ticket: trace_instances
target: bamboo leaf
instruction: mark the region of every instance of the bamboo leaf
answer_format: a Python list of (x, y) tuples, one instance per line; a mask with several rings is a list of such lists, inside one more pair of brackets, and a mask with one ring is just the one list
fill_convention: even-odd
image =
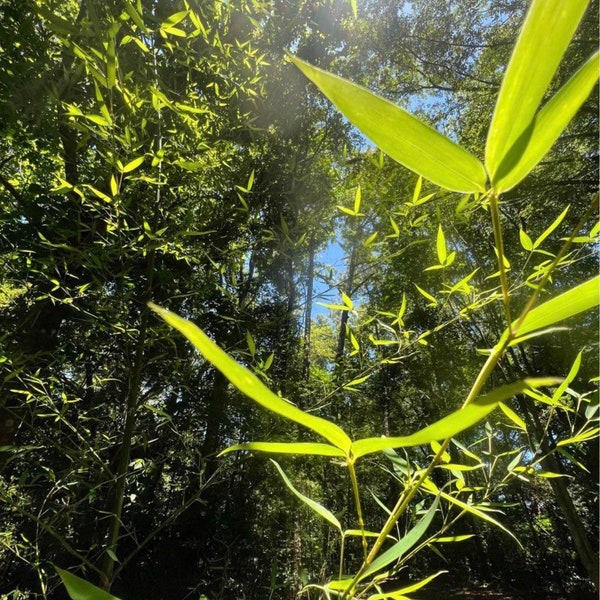
[[(600, 302), (600, 276), (597, 276), (557, 296), (534, 308), (528, 313), (520, 325), (518, 320), (512, 323), (511, 328), (520, 337), (533, 331), (546, 328), (556, 323), (597, 306)], [(504, 332), (504, 336), (508, 335), (508, 330)]]
[[(352, 536), (357, 537), (365, 537), (378, 538), (380, 534), (379, 532), (375, 532), (358, 529), (350, 529), (344, 531), (343, 534), (344, 537)], [(387, 536), (392, 539), (396, 539), (391, 536)]]
[[(566, 128), (595, 86), (598, 78), (599, 60), (599, 54), (595, 53), (543, 107), (537, 116), (533, 119), (530, 129), (523, 139), (515, 143), (520, 145), (501, 166), (494, 183), (495, 188), (500, 192), (509, 190), (522, 180), (538, 163), (550, 149), (560, 135)], [(516, 160), (516, 164), (510, 164)]]
[(558, 403), (570, 384), (575, 378), (580, 368), (582, 359), (582, 352), (579, 352), (575, 359), (567, 376), (557, 389), (555, 391), (552, 396), (552, 400)]
[[(516, 536), (499, 522), (482, 510), (481, 510), (470, 504), (461, 501), (457, 498), (442, 491), (437, 490), (439, 496), (456, 505), (463, 510), (468, 512), (494, 525), (502, 530), (509, 535), (522, 547), (522, 545)], [(424, 489), (428, 489), (425, 486)]]
[(587, 430), (580, 433), (575, 436), (561, 440), (557, 444), (558, 448), (559, 447), (567, 445), (580, 443), (597, 437), (599, 432), (600, 432), (600, 428), (592, 428), (594, 429)]
[(138, 168), (144, 161), (144, 156), (140, 156), (132, 160), (123, 166), (121, 170), (124, 173), (130, 172)]
[(304, 426), (325, 438), (335, 446), (345, 452), (349, 451), (351, 440), (343, 430), (335, 424), (322, 418), (306, 413), (272, 392), (251, 372), (233, 359), (208, 337), (200, 328), (171, 312), (149, 302), (150, 308), (154, 311), (170, 325), (184, 335), (212, 365), (216, 368), (240, 391), (265, 408), (287, 419)]
[(402, 538), (390, 548), (375, 559), (361, 577), (361, 580), (369, 576), (393, 562), (397, 561), (413, 547), (423, 536), (430, 525), (437, 510), (439, 503), (439, 496), (434, 499), (434, 501), (427, 512), (415, 526)]
[[(534, 0), (531, 4), (504, 76), (488, 134), (485, 153), (485, 162), (492, 184), (498, 192), (508, 188), (501, 185), (502, 180), (522, 159), (532, 132), (535, 115), (582, 16), (590, 0)], [(552, 108), (550, 123), (558, 121)]]
[(414, 284), (417, 289), (421, 295), (430, 301), (430, 302), (428, 306), (436, 307), (438, 303), (436, 299), (430, 294), (418, 286), (418, 285)]
[(467, 151), (458, 145), (398, 106), (360, 86), (311, 65), (295, 57), (290, 57), (294, 64), (332, 101), (348, 120), (392, 158), (425, 178), (448, 190), (464, 192), (485, 191), (487, 176), (484, 168), (480, 161)]
[(465, 534), (463, 535), (440, 537), (436, 538), (431, 542), (438, 543), (451, 543), (460, 542), (474, 537), (474, 534)]
[(338, 448), (327, 444), (307, 442), (249, 442), (247, 443), (237, 444), (229, 447), (219, 453), (220, 456), (236, 451), (255, 451), (268, 453), (302, 455), (327, 456), (346, 458), (344, 452)]
[(404, 595), (419, 590), (440, 575), (449, 572), (444, 570), (431, 575), (420, 581), (398, 590), (376, 594), (368, 597), (368, 600), (383, 600), (387, 599), (398, 600), (402, 600), (408, 598)]
[(500, 387), (479, 398), (465, 407), (454, 412), (438, 421), (411, 435), (400, 437), (392, 437), (366, 438), (352, 442), (351, 455), (354, 459), (389, 448), (407, 447), (421, 445), (452, 437), (479, 422), (497, 407), (499, 403), (530, 388), (553, 385), (561, 381), (553, 378), (527, 379)]
[(436, 244), (437, 254), (440, 265), (444, 265), (446, 261), (447, 256), (447, 252), (445, 238), (443, 230), (441, 224), (440, 224), (438, 228)]
[(299, 499), (316, 513), (339, 530), (340, 534), (342, 534), (342, 528), (338, 519), (326, 508), (317, 502), (306, 496), (297, 490), (293, 485), (277, 462), (271, 459), (271, 462), (275, 465), (286, 485)]
[(119, 600), (118, 598), (99, 588), (79, 577), (65, 570), (55, 568), (63, 583), (69, 595), (72, 600)]
[(361, 202), (361, 187), (360, 184), (357, 188), (355, 195), (354, 206), (354, 213), (357, 214), (359, 213)]
[(533, 249), (533, 243), (530, 237), (524, 230), (520, 229), (519, 234), (520, 242), (522, 246), (526, 251), (531, 252)]
[(511, 409), (505, 404), (501, 402), (499, 406), (503, 413), (521, 430), (526, 431), (526, 425), (524, 421)]
[(558, 227), (563, 220), (571, 206), (567, 206), (562, 212), (554, 221), (536, 240), (533, 244), (534, 249), (538, 248), (543, 241)]
[(136, 25), (144, 34), (148, 34), (148, 30), (143, 21), (141, 13), (138, 13), (132, 2), (129, 0), (125, 0), (124, 6), (126, 11)]

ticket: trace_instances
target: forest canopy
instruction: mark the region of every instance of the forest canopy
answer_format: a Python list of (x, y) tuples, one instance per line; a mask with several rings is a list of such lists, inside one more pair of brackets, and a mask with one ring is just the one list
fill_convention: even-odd
[(460, 590), (504, 593), (506, 598), (595, 598), (598, 590), (598, 401), (598, 1), (552, 0), (0, 0), (0, 599), (342, 599), (452, 598)]

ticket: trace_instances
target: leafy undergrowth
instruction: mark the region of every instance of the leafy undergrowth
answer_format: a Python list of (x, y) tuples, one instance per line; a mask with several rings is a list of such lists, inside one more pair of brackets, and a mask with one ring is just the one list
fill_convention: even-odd
[[(481, 584), (481, 585), (468, 587), (438, 586), (429, 586), (418, 595), (412, 596), (416, 600), (438, 600), (442, 598), (448, 600), (552, 600), (568, 600), (567, 596), (547, 590), (541, 587), (535, 587), (525, 590), (514, 589), (509, 583), (505, 586)], [(582, 600), (595, 600), (596, 596), (591, 592), (586, 595), (584, 591), (576, 596)]]

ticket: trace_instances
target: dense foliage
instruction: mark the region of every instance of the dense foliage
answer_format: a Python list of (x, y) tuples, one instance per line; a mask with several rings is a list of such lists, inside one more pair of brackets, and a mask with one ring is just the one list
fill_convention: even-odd
[[(493, 585), (581, 599), (598, 585), (598, 471), (597, 316), (594, 311), (569, 312), (597, 273), (597, 180), (598, 98), (596, 86), (551, 150), (517, 186), (492, 181), (501, 196), (445, 184), (409, 164), (422, 178), (385, 156), (352, 127), (304, 76), (298, 66), (327, 93), (325, 72), (340, 74), (401, 104), (481, 158), (496, 99), (528, 3), (520, 0), (366, 1), (355, 8), (349, 0), (274, 1), (252, 0), (0, 0), (0, 337), (0, 598), (62, 598), (73, 573), (124, 599), (249, 598), (335, 597), (337, 576), (368, 570), (367, 552), (399, 498), (409, 498), (384, 543), (398, 550), (386, 564), (387, 580), (364, 592), (382, 599), (444, 571), (432, 585)], [(452, 444), (434, 436), (373, 453), (344, 468), (344, 454), (324, 449), (292, 456), (280, 445), (275, 464), (250, 445), (254, 441), (319, 444), (302, 426), (321, 416), (354, 440), (407, 436), (455, 414)], [(512, 321), (538, 292), (540, 302), (566, 297), (547, 333), (508, 347), (485, 388), (497, 409), (469, 422), (457, 414), (486, 360)], [(548, 91), (554, 95), (597, 48), (598, 2), (591, 1)], [(172, 321), (206, 351), (204, 357), (148, 307), (150, 301), (191, 321), (209, 336), (205, 342), (182, 321)], [(257, 377), (249, 391), (229, 375), (237, 368), (217, 357), (210, 338)], [(431, 477), (418, 485), (410, 491), (429, 463)]]

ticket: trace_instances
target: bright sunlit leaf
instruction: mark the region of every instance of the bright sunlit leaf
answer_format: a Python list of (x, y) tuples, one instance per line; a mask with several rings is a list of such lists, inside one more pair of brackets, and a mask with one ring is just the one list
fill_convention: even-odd
[(134, 159), (129, 162), (122, 167), (121, 171), (124, 173), (130, 172), (138, 168), (144, 161), (144, 157), (142, 156)]
[(248, 442), (231, 446), (220, 452), (219, 456), (223, 455), (236, 451), (253, 451), (276, 454), (306, 455), (344, 457), (346, 456), (343, 451), (333, 446), (321, 443), (303, 442)]
[(518, 141), (520, 153), (516, 152), (510, 156), (513, 160), (517, 160), (516, 165), (507, 160), (506, 165), (502, 165), (503, 170), (498, 172), (495, 186), (498, 191), (507, 191), (516, 185), (531, 171), (550, 149), (560, 135), (566, 128), (581, 106), (590, 94), (598, 79), (599, 56), (596, 52), (549, 101), (545, 104), (533, 121), (531, 126), (523, 140)]
[[(533, 0), (530, 7), (504, 76), (488, 134), (485, 153), (485, 162), (493, 187), (499, 192), (510, 188), (510, 182), (502, 183), (502, 178), (510, 174), (524, 158), (534, 125), (534, 117), (590, 0)], [(556, 128), (557, 119), (555, 110), (551, 109), (549, 121)], [(536, 144), (538, 151), (530, 151), (532, 156), (539, 153), (539, 148), (547, 144), (540, 142)], [(543, 134), (548, 140), (553, 134)]]
[(444, 265), (446, 261), (447, 255), (446, 243), (444, 234), (441, 223), (438, 228), (436, 243), (437, 254), (438, 260), (441, 265)]
[(411, 435), (400, 437), (392, 437), (366, 438), (353, 442), (351, 448), (352, 456), (356, 459), (362, 456), (389, 448), (396, 448), (422, 445), (452, 437), (478, 423), (497, 407), (499, 403), (528, 389), (551, 385), (555, 385), (562, 380), (553, 378), (531, 378), (500, 387), (479, 398), (467, 406), (456, 411), (436, 422)]
[[(534, 308), (527, 315), (519, 325), (519, 320), (514, 321), (511, 326), (513, 330), (520, 337), (531, 332), (549, 327), (563, 320), (600, 305), (600, 276), (597, 276), (557, 296)], [(508, 331), (505, 331), (504, 336), (508, 335)]]
[(449, 572), (447, 571), (440, 571), (420, 581), (398, 590), (373, 595), (368, 597), (368, 600), (384, 600), (388, 599), (395, 600), (402, 600), (407, 598), (405, 594), (411, 593), (420, 589), (436, 578), (440, 575)]
[(392, 158), (418, 174), (442, 187), (452, 191), (467, 192), (485, 191), (487, 176), (482, 163), (470, 153), (458, 145), (398, 106), (360, 86), (311, 65), (295, 57), (290, 57), (295, 65), (333, 102), (346, 118)]
[(501, 402), (499, 406), (503, 413), (521, 430), (526, 431), (526, 425), (524, 421), (511, 409), (505, 404)]
[(197, 326), (173, 313), (149, 302), (150, 307), (170, 325), (182, 333), (213, 366), (217, 369), (240, 391), (265, 408), (285, 418), (304, 426), (325, 438), (335, 446), (346, 452), (350, 449), (351, 440), (343, 430), (335, 424), (322, 418), (306, 413), (272, 392), (251, 372), (233, 359), (216, 344)]

